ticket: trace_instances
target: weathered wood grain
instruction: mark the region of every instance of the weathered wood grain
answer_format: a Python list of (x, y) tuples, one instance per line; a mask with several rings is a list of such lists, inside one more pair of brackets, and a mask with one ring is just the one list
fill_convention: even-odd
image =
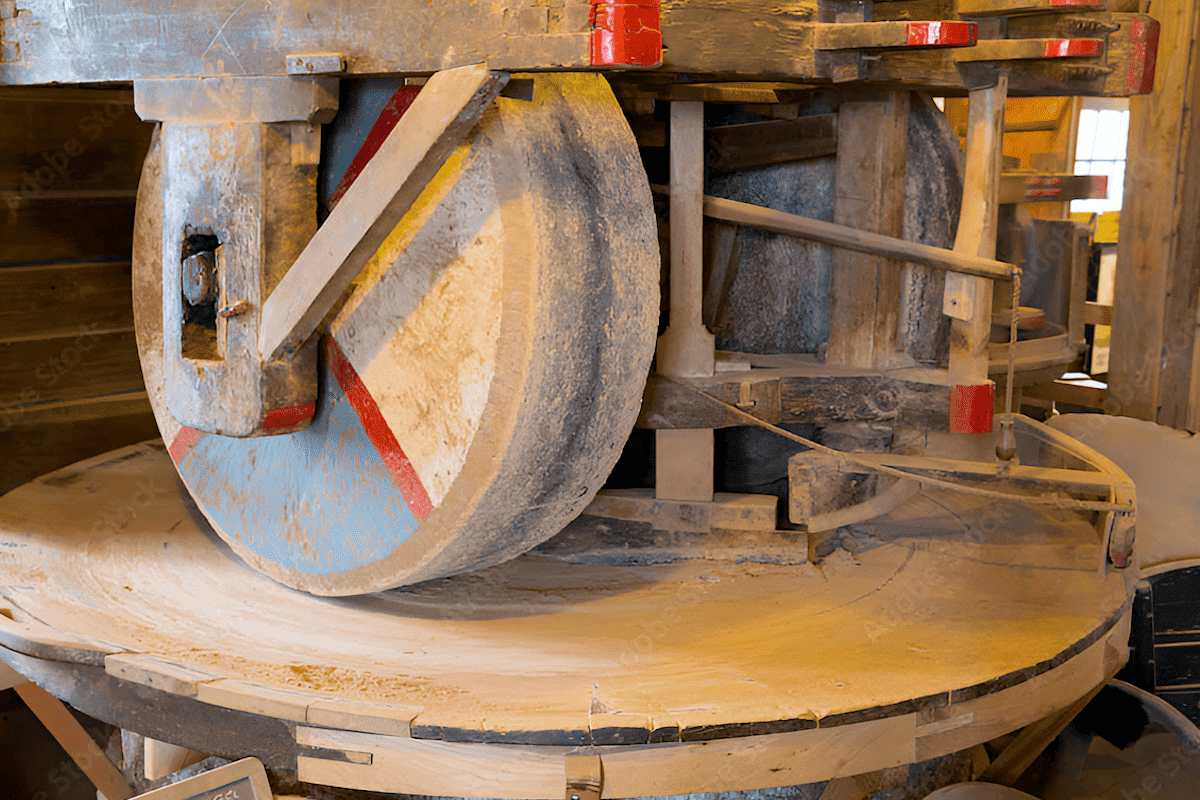
[[(838, 148), (835, 184), (834, 223), (899, 239), (902, 232), (909, 106), (908, 93), (890, 93), (883, 98), (842, 103), (838, 115)], [(887, 367), (895, 354), (902, 263), (838, 247), (832, 254), (828, 361), (856, 367)]]
[(0, 268), (0, 295), (6, 299), (0, 307), (0, 342), (60, 337), (89, 332), (132, 330), (131, 265), (127, 260), (91, 263), (63, 263), (46, 265)]

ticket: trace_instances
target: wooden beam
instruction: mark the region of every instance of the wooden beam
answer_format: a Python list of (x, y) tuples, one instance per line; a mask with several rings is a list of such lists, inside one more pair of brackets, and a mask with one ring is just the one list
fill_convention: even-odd
[[(968, 112), (968, 144), (962, 207), (954, 248), (955, 253), (985, 258), (995, 257), (998, 220), (998, 191), (1001, 172), (1004, 109), (1007, 92), (1007, 74), (1002, 74), (995, 86), (971, 91)], [(981, 385), (988, 381), (987, 347), (991, 325), (993, 284), (990, 280), (951, 272), (946, 278), (944, 312), (952, 318), (949, 369), (951, 386)]]
[(485, 65), (476, 65), (435, 73), (366, 167), (263, 305), (258, 348), (265, 362), (276, 361), (305, 341), (405, 214), (430, 180), (473, 127), (508, 80), (506, 74), (490, 72)]
[[(661, 374), (677, 377), (705, 377), (714, 374), (715, 339), (702, 322), (703, 296), (703, 102), (677, 101), (671, 104), (670, 165), (673, 190), (670, 197), (670, 289), (668, 327), (657, 343), (657, 369)], [(660, 430), (656, 432), (656, 495), (659, 499), (712, 501), (714, 485), (714, 438), (712, 429)]]
[[(899, 239), (903, 226), (909, 100), (907, 92), (892, 92), (882, 98), (842, 103), (838, 116), (839, 151), (836, 165), (834, 223)], [(886, 366), (894, 358), (902, 262), (839, 247), (832, 255), (828, 362), (858, 367)]]
[(1092, 325), (1112, 325), (1113, 315), (1113, 306), (1091, 301), (1086, 301), (1084, 311), (1084, 323)]
[[(750, 204), (705, 195), (704, 202), (704, 216), (773, 232), (794, 235), (842, 248), (922, 264), (936, 268), (997, 280), (1010, 281), (1015, 269), (1013, 265), (990, 258), (981, 258), (971, 253), (947, 250), (833, 223), (826, 222)], [(665, 187), (651, 187), (657, 192), (666, 193)]]
[(62, 702), (34, 683), (26, 682), (15, 687), (15, 691), (107, 800), (129, 800), (135, 793), (122, 773), (116, 768), (79, 722)]
[(706, 162), (710, 169), (726, 172), (836, 154), (838, 141), (834, 115), (828, 114), (787, 119), (748, 123), (711, 128), (706, 131)]

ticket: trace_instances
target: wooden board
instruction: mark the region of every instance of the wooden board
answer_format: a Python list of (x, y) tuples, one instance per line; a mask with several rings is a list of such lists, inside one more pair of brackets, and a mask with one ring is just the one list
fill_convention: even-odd
[[(60, 654), (40, 644), (39, 656), (72, 660), (72, 630), (106, 643), (109, 674), (170, 695), (312, 725), (346, 704), (380, 725), (408, 721), (409, 732), (342, 742), (349, 752), (424, 751), (432, 762), (405, 761), (422, 780), (393, 780), (388, 790), (460, 795), (466, 774), (445, 767), (460, 756), (493, 770), (487, 748), (506, 744), (504, 759), (530, 748), (528, 782), (497, 796), (550, 797), (537, 760), (592, 742), (620, 755), (608, 774), (616, 796), (761, 788), (883, 768), (958, 750), (1026, 724), (1076, 699), (1117, 668), (1112, 642), (1124, 644), (1131, 576), (1116, 570), (1097, 575), (1098, 543), (1091, 525), (1069, 516), (948, 494), (924, 494), (860, 531), (865, 547), (838, 551), (820, 566), (758, 558), (752, 552), (808, 547), (783, 533), (741, 537), (728, 555), (703, 537), (585, 516), (536, 551), (506, 564), (444, 580), (352, 599), (325, 600), (278, 586), (234, 559), (189, 504), (161, 443), (130, 448), (47, 476), (0, 499), (0, 553), (0, 588), (18, 619), (30, 615), (63, 634)], [(382, 777), (316, 754), (315, 774), (359, 786)], [(739, 769), (715, 770), (712, 754), (727, 753)], [(0, 645), (21, 651), (20, 635), (6, 636)]]
[(85, 332), (133, 331), (130, 263), (126, 260), (88, 263), (66, 263), (0, 268), (0, 293), (7, 299), (0, 309), (0, 342), (60, 337)]
[(313, 423), (297, 433), (246, 439), (204, 434), (181, 426), (170, 413), (164, 388), (160, 218), (156, 211), (158, 149), (151, 150), (139, 199), (139, 228), (134, 258), (135, 314), (146, 384), (163, 436), (201, 510), (239, 555), (279, 581), (320, 594), (354, 594), (437, 577), (506, 560), (551, 536), (582, 510), (612, 469), (635, 418), (654, 344), (659, 266), (651, 197), (632, 135), (607, 84), (599, 75), (563, 74), (537, 77), (532, 101), (500, 97), (360, 273), (335, 314), (323, 327), (319, 386)]

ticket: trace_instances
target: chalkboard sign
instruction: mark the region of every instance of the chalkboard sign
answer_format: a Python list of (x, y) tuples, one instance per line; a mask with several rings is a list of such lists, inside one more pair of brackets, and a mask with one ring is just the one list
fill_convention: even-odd
[(139, 796), (133, 800), (273, 800), (262, 763), (255, 758), (246, 758)]

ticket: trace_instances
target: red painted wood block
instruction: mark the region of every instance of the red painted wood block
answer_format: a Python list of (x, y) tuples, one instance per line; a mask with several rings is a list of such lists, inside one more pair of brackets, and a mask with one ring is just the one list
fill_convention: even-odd
[(1156, 68), (1156, 60), (1160, 29), (1159, 22), (1149, 18), (1137, 17), (1132, 20), (1129, 27), (1131, 49), (1126, 85), (1126, 91), (1128, 95), (1147, 94), (1153, 91)]
[(609, 0), (593, 0), (591, 8), (591, 64), (598, 65), (656, 66), (662, 61), (662, 48), (659, 5), (657, 1), (636, 3), (616, 2)]
[(261, 426), (263, 430), (281, 431), (298, 426), (310, 419), (315, 413), (316, 403), (312, 402), (304, 405), (283, 407), (270, 410), (266, 414)]
[(1102, 41), (1097, 39), (1052, 39), (1046, 41), (1043, 52), (1043, 57), (1047, 58), (1064, 57), (1099, 56), (1102, 51)]
[(987, 433), (992, 431), (995, 384), (990, 382), (985, 384), (973, 385), (957, 385), (950, 388), (950, 400), (949, 431), (957, 433)]
[(1050, 0), (1050, 6), (1055, 7), (1077, 7), (1100, 8), (1104, 8), (1104, 0)]
[(962, 21), (926, 21), (926, 22), (908, 22), (906, 29), (906, 46), (974, 46), (977, 42), (977, 23)]

